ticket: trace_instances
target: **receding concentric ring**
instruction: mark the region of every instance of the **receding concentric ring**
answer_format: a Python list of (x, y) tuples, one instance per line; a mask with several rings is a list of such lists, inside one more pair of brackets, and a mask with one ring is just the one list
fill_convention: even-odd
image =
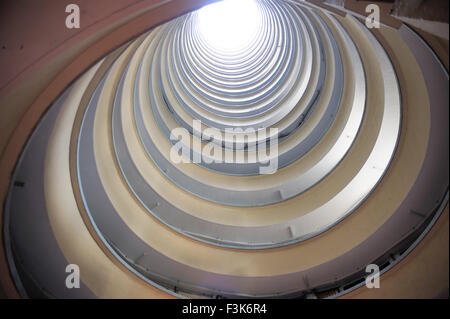
[[(134, 149), (131, 136), (127, 136), (125, 127), (135, 126), (140, 140), (150, 161), (173, 183), (182, 189), (198, 197), (199, 203), (209, 201), (242, 209), (268, 205), (275, 213), (280, 205), (296, 207), (303, 200), (298, 195), (306, 191), (325, 178), (343, 159), (357, 137), (363, 116), (365, 103), (364, 72), (356, 48), (345, 31), (336, 20), (329, 18), (334, 27), (342, 33), (341, 47), (333, 46), (334, 39), (322, 19), (308, 9), (285, 4), (278, 6), (295, 17), (282, 25), (303, 29), (303, 33), (290, 39), (303, 39), (305, 52), (299, 54), (300, 47), (286, 45), (284, 50), (293, 50), (290, 56), (293, 64), (309, 66), (310, 72), (296, 74), (292, 81), (303, 85), (293, 91), (292, 85), (280, 86), (278, 90), (287, 89), (288, 99), (279, 101), (271, 119), (284, 108), (290, 110), (297, 105), (311, 82), (310, 76), (313, 72), (313, 57), (323, 63), (339, 77), (326, 92), (316, 87), (319, 93), (308, 97), (327, 105), (313, 128), (302, 140), (288, 134), (282, 142), (270, 146), (280, 148), (280, 169), (293, 171), (281, 183), (277, 175), (266, 175), (253, 182), (251, 176), (233, 177), (244, 181), (245, 186), (238, 189), (220, 182), (224, 172), (216, 169), (218, 165), (206, 167), (201, 163), (188, 172), (174, 163), (170, 156), (173, 145), (169, 141), (171, 132), (165, 124), (170, 118), (185, 118), (188, 103), (177, 105), (185, 96), (172, 96), (178, 87), (167, 86), (170, 76), (170, 65), (166, 65), (166, 53), (174, 52), (166, 46), (173, 40), (171, 31), (182, 25), (178, 20), (161, 27), (144, 40), (128, 64), (138, 65), (137, 69), (126, 68), (121, 76), (112, 109), (112, 138), (118, 165), (124, 178), (133, 194), (150, 213), (162, 222), (177, 231), (199, 240), (229, 247), (244, 248), (270, 248), (304, 240), (324, 231), (351, 212), (370, 192), (382, 176), (388, 165), (396, 145), (396, 139), (384, 140), (383, 135), (398, 136), (400, 122), (400, 103), (391, 64), (380, 51), (378, 58), (385, 66), (380, 79), (389, 84), (384, 87), (385, 92), (391, 92), (390, 101), (378, 107), (381, 124), (375, 131), (378, 138), (374, 140), (366, 162), (356, 171), (346, 187), (332, 194), (313, 210), (275, 223), (247, 226), (217, 223), (212, 219), (199, 218), (198, 212), (187, 212), (184, 208), (172, 204), (169, 198), (162, 196), (152, 185), (152, 180), (136, 156), (141, 150)], [(339, 132), (333, 144), (322, 150), (321, 158), (313, 165), (299, 172), (292, 168), (295, 162), (300, 161), (305, 154), (313, 150), (329, 129), (335, 134)], [(343, 94), (341, 61), (343, 54), (352, 61), (352, 76), (347, 80), (350, 99), (340, 99)], [(245, 170), (252, 166), (236, 163), (226, 166), (230, 171), (239, 172), (243, 175), (255, 174), (259, 163), (253, 164), (253, 172)], [(334, 123), (338, 105), (351, 101), (352, 106), (345, 116), (339, 118), (340, 126)], [(124, 93), (126, 78), (134, 82), (132, 94), (134, 98), (129, 105), (123, 97), (131, 94)], [(267, 103), (268, 97), (260, 95), (258, 103)], [(324, 45), (332, 55), (325, 61)], [(160, 127), (166, 128), (165, 139), (161, 134)], [(197, 139), (195, 130), (188, 139)], [(397, 117), (397, 124), (389, 125), (384, 122), (391, 123)], [(251, 150), (233, 150), (248, 154)], [(80, 152), (88, 151), (89, 147), (81, 147)], [(374, 40), (374, 50), (381, 46)], [(303, 114), (303, 123), (310, 119)], [(312, 38), (316, 43), (314, 56)], [(216, 124), (211, 113), (209, 121)], [(219, 208), (215, 214), (221, 214), (223, 209)], [(331, 212), (330, 207), (339, 207)], [(180, 19), (189, 19), (191, 15)]]

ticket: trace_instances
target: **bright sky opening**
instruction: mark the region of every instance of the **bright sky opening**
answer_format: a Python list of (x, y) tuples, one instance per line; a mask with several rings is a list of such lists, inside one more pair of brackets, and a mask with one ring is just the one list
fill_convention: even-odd
[(223, 51), (234, 51), (242, 49), (247, 45), (257, 36), (261, 23), (261, 14), (258, 6), (254, 0), (224, 0), (206, 6), (199, 10), (198, 15), (198, 24), (200, 35), (209, 45), (216, 49)]

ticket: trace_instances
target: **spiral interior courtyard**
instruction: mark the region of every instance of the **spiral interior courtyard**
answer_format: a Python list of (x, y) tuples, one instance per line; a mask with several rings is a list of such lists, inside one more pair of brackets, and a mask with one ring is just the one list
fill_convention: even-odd
[[(398, 29), (382, 24), (379, 29), (368, 29), (363, 20), (350, 14), (339, 14), (305, 2), (263, 0), (227, 1), (238, 6), (245, 2), (249, 9), (238, 13), (225, 10), (221, 1), (153, 28), (105, 56), (77, 79), (57, 99), (39, 123), (24, 150), (14, 174), (6, 209), (9, 263), (22, 295), (56, 297), (273, 297), (336, 296), (361, 285), (366, 265), (377, 262), (384, 272), (401, 259), (439, 215), (448, 200), (448, 146), (448, 100), (448, 73), (433, 51), (416, 32), (404, 24)], [(68, 291), (64, 285), (66, 264), (80, 265), (82, 289)], [(222, 38), (208, 29), (214, 11), (222, 12)], [(224, 154), (231, 154), (233, 160), (226, 162)], [(231, 128), (236, 133), (231, 137), (225, 133)], [(227, 38), (226, 30), (235, 33)]]

